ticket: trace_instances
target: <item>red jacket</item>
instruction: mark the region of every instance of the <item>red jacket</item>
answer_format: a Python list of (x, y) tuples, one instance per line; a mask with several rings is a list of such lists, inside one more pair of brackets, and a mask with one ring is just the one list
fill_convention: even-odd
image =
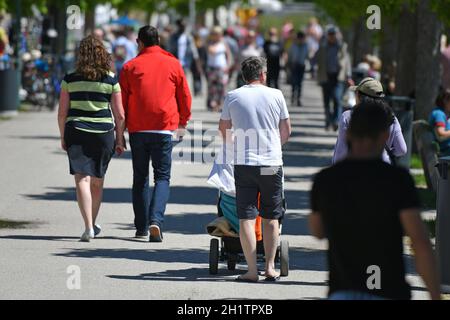
[(122, 91), (124, 110), (125, 108), (127, 126), (130, 133), (152, 130), (176, 130), (180, 126), (186, 126), (191, 116), (191, 107), (192, 99), (187, 81), (184, 72), (180, 63), (174, 56), (157, 46), (153, 46), (144, 49), (137, 57), (124, 65), (120, 75), (120, 84)]

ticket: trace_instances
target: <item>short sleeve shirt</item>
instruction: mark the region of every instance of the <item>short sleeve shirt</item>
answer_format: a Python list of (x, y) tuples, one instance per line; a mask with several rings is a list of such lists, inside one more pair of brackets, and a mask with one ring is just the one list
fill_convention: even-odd
[(65, 76), (61, 84), (61, 88), (69, 93), (70, 99), (70, 107), (67, 121), (67, 125), (82, 131), (93, 133), (103, 133), (108, 132), (114, 129), (114, 122), (110, 105), (111, 104), (112, 94), (122, 92), (117, 78), (112, 72), (97, 81), (87, 80), (80, 75), (75, 73), (70, 73)]
[(280, 121), (285, 120), (289, 118), (289, 113), (285, 99), (281, 91), (261, 85), (247, 85), (231, 92), (226, 96), (221, 118), (223, 120), (231, 120), (234, 132), (235, 152), (235, 164), (239, 165), (258, 166), (279, 166), (283, 165), (281, 140), (279, 129)]
[[(432, 112), (430, 116), (429, 122), (433, 129), (434, 129), (440, 127), (442, 127), (446, 129), (446, 130), (450, 130), (450, 123), (449, 119), (445, 113), (441, 108), (437, 108), (432, 111)], [(440, 148), (441, 153), (446, 153), (444, 152), (450, 151), (450, 139), (447, 140), (439, 142)], [(434, 134), (437, 141), (439, 141), (436, 136), (435, 132), (433, 130), (433, 134)]]
[[(345, 160), (330, 168), (322, 171), (315, 178), (311, 194), (311, 209), (321, 216), (326, 236), (329, 241), (328, 259), (330, 271), (330, 294), (344, 290), (353, 290), (365, 292), (390, 299), (398, 299), (405, 300), (410, 299), (410, 288), (405, 279), (405, 267), (403, 257), (403, 230), (400, 219), (400, 214), (403, 210), (420, 208), (420, 201), (412, 178), (406, 170), (391, 166), (380, 160)], [(367, 286), (368, 270), (372, 266), (378, 266), (381, 271), (381, 289), (370, 290)]]

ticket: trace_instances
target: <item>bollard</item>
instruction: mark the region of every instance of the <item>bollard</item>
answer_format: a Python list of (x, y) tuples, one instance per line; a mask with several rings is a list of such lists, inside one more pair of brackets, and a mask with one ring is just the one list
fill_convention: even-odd
[(18, 85), (18, 75), (16, 70), (12, 69), (8, 69), (4, 70), (0, 70), (0, 115), (4, 116), (17, 115), (19, 106), (18, 103), (19, 88)]
[(450, 165), (450, 157), (444, 157), (439, 159), (438, 170), (439, 168), (439, 178), (437, 196), (436, 242), (436, 251), (439, 265), (439, 269), (441, 273), (441, 291), (444, 293), (450, 293), (450, 231), (449, 233), (450, 225), (450, 177), (449, 173)]

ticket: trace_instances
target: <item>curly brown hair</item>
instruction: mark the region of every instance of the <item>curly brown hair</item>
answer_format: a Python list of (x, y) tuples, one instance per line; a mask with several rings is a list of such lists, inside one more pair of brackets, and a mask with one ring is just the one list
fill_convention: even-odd
[(97, 39), (93, 36), (89, 35), (81, 41), (78, 52), (76, 67), (76, 73), (81, 74), (85, 78), (92, 81), (98, 81), (109, 73), (111, 69), (112, 58), (101, 41)]

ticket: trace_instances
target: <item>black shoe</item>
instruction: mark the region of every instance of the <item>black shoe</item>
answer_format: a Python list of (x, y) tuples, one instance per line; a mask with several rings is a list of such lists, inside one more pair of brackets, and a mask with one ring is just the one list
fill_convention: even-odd
[(297, 101), (297, 106), (300, 107), (302, 107), (302, 104), (300, 100)]
[(149, 236), (149, 232), (147, 231), (136, 231), (135, 238), (138, 239), (144, 239), (148, 237)]
[(150, 227), (150, 237), (149, 241), (152, 242), (162, 243), (163, 237), (161, 229), (158, 225), (154, 224), (153, 223)]

